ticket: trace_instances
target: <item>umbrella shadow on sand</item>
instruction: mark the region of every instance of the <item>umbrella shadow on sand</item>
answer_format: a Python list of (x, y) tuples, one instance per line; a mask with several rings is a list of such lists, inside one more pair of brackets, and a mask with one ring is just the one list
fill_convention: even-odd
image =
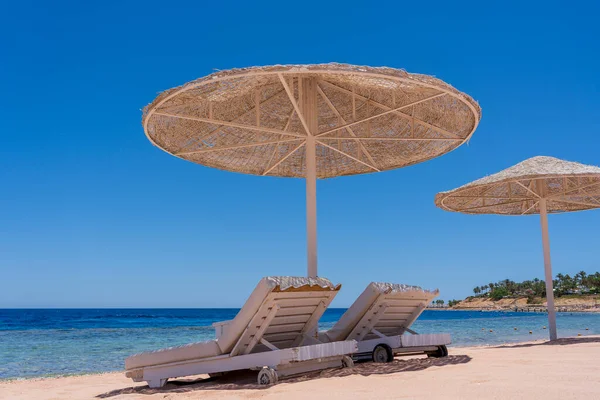
[[(366, 376), (391, 374), (403, 372), (418, 371), (433, 367), (464, 364), (471, 361), (471, 357), (464, 355), (454, 355), (442, 358), (433, 358), (397, 359), (389, 363), (358, 363), (352, 368), (329, 369), (280, 380), (280, 383), (294, 383), (326, 378), (351, 376), (356, 375)], [(130, 387), (99, 394), (96, 398), (108, 398), (128, 394), (138, 394), (151, 395), (157, 393), (181, 393), (205, 390), (262, 390), (270, 387), (256, 384), (256, 372), (250, 371), (231, 372), (220, 378), (169, 381), (165, 387), (158, 389), (152, 389), (146, 386)]]

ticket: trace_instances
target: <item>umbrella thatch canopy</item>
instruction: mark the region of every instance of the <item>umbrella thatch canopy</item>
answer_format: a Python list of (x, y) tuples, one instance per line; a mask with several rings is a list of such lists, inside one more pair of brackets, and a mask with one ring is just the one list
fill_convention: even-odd
[(585, 210), (600, 208), (600, 168), (550, 157), (539, 156), (531, 158), (498, 173), (480, 179), (450, 191), (438, 193), (435, 198), (435, 205), (445, 210), (471, 214), (490, 214), (513, 215), (541, 214), (542, 237), (544, 252), (546, 289), (551, 341), (557, 338), (551, 263), (549, 245), (547, 218), (547, 213), (556, 213)]
[(413, 165), (452, 151), (468, 140), (476, 129), (481, 116), (481, 109), (472, 98), (438, 79), (391, 68), (377, 68), (337, 64), (317, 64), (256, 67), (221, 71), (162, 93), (144, 110), (143, 124), (146, 135), (154, 145), (175, 156), (202, 165), (235, 172), (259, 175), (306, 178), (309, 277), (316, 276), (316, 179), (383, 171)]
[[(470, 138), (478, 124), (481, 113), (480, 107), (472, 98), (440, 80), (426, 75), (411, 74), (399, 69), (363, 67), (341, 64), (318, 64), (257, 67), (221, 71), (162, 93), (144, 110), (143, 123), (146, 134), (153, 144), (173, 155), (206, 166), (248, 174), (291, 177), (306, 177), (306, 136), (314, 136), (316, 144), (316, 176), (323, 178), (374, 172), (412, 165), (444, 154), (458, 147)], [(303, 107), (303, 96), (314, 91), (313, 119)], [(314, 127), (305, 126), (311, 119), (316, 123)], [(315, 81), (315, 87), (305, 87)]]
[(600, 168), (562, 160), (551, 157), (540, 156), (531, 158), (495, 174), (477, 180), (453, 190), (436, 194), (435, 204), (445, 210), (473, 214), (492, 214), (513, 215), (540, 214), (540, 199), (546, 199), (548, 213), (554, 213), (592, 209), (600, 207)]

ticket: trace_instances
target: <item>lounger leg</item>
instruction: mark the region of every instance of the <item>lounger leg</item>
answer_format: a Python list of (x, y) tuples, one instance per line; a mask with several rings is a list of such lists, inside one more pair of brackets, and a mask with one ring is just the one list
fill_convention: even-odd
[(168, 380), (168, 378), (164, 378), (166, 379), (156, 379), (148, 380), (147, 382), (149, 387), (152, 388), (159, 388), (165, 386)]

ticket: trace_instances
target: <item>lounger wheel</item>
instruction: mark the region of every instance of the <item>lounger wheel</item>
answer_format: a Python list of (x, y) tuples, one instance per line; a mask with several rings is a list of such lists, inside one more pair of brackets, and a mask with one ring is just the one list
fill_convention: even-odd
[(350, 368), (354, 366), (354, 362), (352, 358), (349, 356), (343, 356), (342, 359), (342, 367), (345, 368)]
[(378, 344), (374, 349), (372, 353), (372, 358), (373, 362), (380, 363), (386, 363), (390, 362), (394, 360), (392, 349), (388, 345), (382, 344)]
[(264, 367), (259, 371), (257, 380), (259, 385), (272, 385), (277, 383), (278, 381), (278, 375), (276, 371), (272, 368), (268, 367)]
[(442, 346), (438, 346), (436, 351), (432, 352), (428, 352), (427, 355), (429, 357), (439, 358), (443, 357), (447, 357), (449, 353), (446, 345), (440, 345)]
[(442, 349), (444, 353), (443, 357), (447, 357), (449, 354), (448, 350), (446, 345), (444, 345), (443, 344)]

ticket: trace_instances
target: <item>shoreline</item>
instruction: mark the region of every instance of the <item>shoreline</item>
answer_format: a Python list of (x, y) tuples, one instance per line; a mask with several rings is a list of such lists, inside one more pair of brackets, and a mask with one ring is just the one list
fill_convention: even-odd
[[(0, 380), (28, 379), (59, 376), (77, 376), (83, 373), (101, 373), (123, 370), (126, 356), (140, 352), (214, 339), (214, 330), (207, 325), (213, 320), (227, 319), (227, 314), (208, 312), (200, 309), (195, 311), (136, 311), (132, 313), (109, 311), (74, 313), (53, 313), (52, 323), (45, 329), (28, 329), (28, 324), (6, 326), (12, 330), (2, 331), (2, 337), (7, 346), (0, 346), (0, 358), (6, 360), (0, 369)], [(515, 343), (547, 338), (547, 314), (538, 313), (482, 312), (455, 310), (448, 312), (429, 312), (415, 322), (414, 329), (420, 333), (450, 333), (453, 341), (452, 347), (463, 347)], [(600, 334), (600, 321), (599, 314), (574, 313), (573, 315), (561, 314), (559, 327), (561, 337)], [(320, 329), (329, 329), (339, 318), (344, 309), (335, 309), (324, 316)], [(60, 319), (66, 316), (66, 324)], [(87, 347), (94, 350), (88, 354)], [(57, 319), (54, 315), (63, 316)]]
[(595, 356), (600, 350), (600, 335), (562, 338), (554, 342), (539, 340), (505, 344), (450, 348), (449, 357), (435, 358), (416, 356), (397, 357), (392, 363), (358, 363), (352, 368), (326, 370), (283, 379), (275, 386), (257, 386), (255, 372), (209, 380), (204, 376), (188, 377), (169, 382), (163, 389), (149, 389), (145, 383), (133, 383), (122, 371), (79, 375), (28, 378), (0, 381), (0, 399), (42, 400), (61, 399), (171, 399), (175, 400), (194, 399), (270, 399), (303, 400), (309, 392), (311, 399), (377, 398), (382, 400), (399, 398), (424, 399), (472, 399), (543, 398), (547, 400), (570, 398), (595, 398), (600, 390), (600, 382), (597, 378), (600, 369)]
[[(14, 382), (23, 382), (49, 380), (58, 379), (78, 377), (97, 376), (119, 374), (125, 374), (125, 370), (113, 370), (111, 371), (88, 372), (82, 373), (62, 374), (34, 376), (30, 377), (0, 378), (0, 384)], [(530, 345), (537, 345), (550, 344), (550, 341), (546, 339), (540, 339), (536, 340), (532, 340), (515, 342), (506, 342), (499, 344), (467, 345), (448, 345), (448, 349), (458, 351), (487, 349), (516, 347)], [(589, 339), (597, 339), (600, 343), (600, 335), (588, 335), (584, 336), (574, 336), (559, 338), (556, 342), (567, 341), (573, 341)], [(457, 311), (464, 311), (462, 310), (454, 310)]]

